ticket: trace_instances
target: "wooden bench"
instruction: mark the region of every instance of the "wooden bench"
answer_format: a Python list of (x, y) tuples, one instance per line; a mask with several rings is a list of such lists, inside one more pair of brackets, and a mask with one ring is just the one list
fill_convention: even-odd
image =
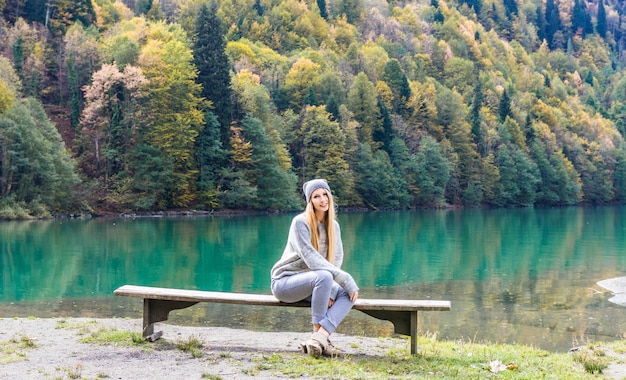
[[(281, 302), (271, 295), (234, 293), (176, 289), (128, 285), (124, 285), (114, 291), (114, 295), (140, 298), (144, 299), (143, 310), (143, 338), (153, 341), (161, 336), (162, 332), (154, 333), (154, 324), (168, 319), (169, 311), (186, 308), (201, 302), (205, 302), (250, 305), (267, 306), (302, 307), (310, 307), (310, 303), (303, 301), (295, 303), (287, 303)], [(395, 333), (406, 335), (410, 337), (410, 346), (411, 354), (417, 354), (418, 311), (451, 311), (451, 302), (440, 300), (410, 300), (388, 299), (366, 299), (358, 298), (353, 308), (378, 319), (389, 321), (393, 323)]]

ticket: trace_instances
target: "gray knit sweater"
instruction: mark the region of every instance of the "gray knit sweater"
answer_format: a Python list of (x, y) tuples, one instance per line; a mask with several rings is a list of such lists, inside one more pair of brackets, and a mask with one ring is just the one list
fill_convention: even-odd
[(335, 246), (334, 263), (332, 264), (326, 260), (327, 250), (327, 244), (325, 243), (326, 235), (323, 224), (318, 223), (318, 230), (320, 233), (320, 249), (323, 253), (318, 252), (313, 246), (311, 242), (311, 231), (305, 217), (304, 212), (293, 218), (290, 228), (287, 243), (281, 258), (271, 269), (271, 278), (274, 280), (283, 277), (311, 270), (317, 270), (321, 269), (329, 271), (333, 276), (336, 283), (335, 288), (331, 294), (334, 300), (337, 290), (336, 286), (340, 286), (350, 295), (359, 290), (354, 280), (350, 274), (340, 269), (343, 261), (343, 248), (339, 223), (333, 220), (335, 231)]

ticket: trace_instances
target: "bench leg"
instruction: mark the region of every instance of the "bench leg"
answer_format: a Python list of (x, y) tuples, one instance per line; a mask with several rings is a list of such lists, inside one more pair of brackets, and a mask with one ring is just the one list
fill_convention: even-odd
[(418, 313), (419, 312), (415, 311), (410, 313), (410, 347), (411, 355), (417, 355), (418, 351), (417, 335), (418, 329)]
[(169, 312), (173, 310), (186, 308), (196, 304), (198, 302), (177, 301), (173, 301), (150, 299), (144, 299), (143, 322), (143, 331), (142, 335), (146, 340), (155, 341), (163, 334), (160, 332), (154, 333), (154, 323), (164, 321), (168, 319)]
[(406, 335), (410, 337), (410, 350), (412, 355), (416, 355), (418, 351), (417, 335), (418, 329), (418, 311), (401, 311), (379, 310), (359, 310), (375, 318), (392, 322), (394, 326), (394, 332), (398, 334)]

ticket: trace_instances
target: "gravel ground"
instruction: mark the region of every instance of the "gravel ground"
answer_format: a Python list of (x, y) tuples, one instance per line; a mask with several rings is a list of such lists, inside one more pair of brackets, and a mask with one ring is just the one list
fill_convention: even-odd
[[(259, 359), (275, 353), (299, 352), (299, 343), (309, 338), (309, 333), (297, 332), (258, 332), (241, 329), (181, 326), (162, 323), (156, 324), (155, 331), (162, 330), (164, 335), (158, 342), (137, 346), (85, 343), (80, 340), (100, 330), (141, 331), (141, 321), (128, 319), (104, 319), (82, 318), (54, 319), (5, 318), (0, 320), (0, 379), (199, 379), (203, 378), (226, 379), (268, 379), (287, 378), (287, 376), (267, 370), (260, 371), (257, 367)], [(333, 334), (333, 343), (346, 354), (359, 357), (381, 356), (395, 348), (408, 349), (407, 340), (399, 338), (375, 338)], [(608, 350), (606, 354), (612, 358), (612, 363), (603, 371), (601, 379), (626, 379), (626, 354)], [(177, 344), (195, 339), (203, 343), (202, 356), (198, 358), (177, 348)]]
[[(81, 343), (81, 339), (101, 329), (115, 329), (121, 331), (141, 331), (141, 321), (126, 319), (94, 319), (84, 318), (50, 319), (6, 318), (0, 320), (0, 379), (199, 379), (211, 375), (215, 378), (232, 379), (272, 379), (286, 377), (270, 371), (250, 371), (257, 366), (256, 359), (276, 353), (299, 352), (299, 343), (307, 339), (310, 334), (299, 332), (258, 332), (228, 328), (179, 326), (162, 323), (156, 325), (155, 331), (162, 330), (164, 334), (158, 342), (139, 346), (102, 345), (90, 343)], [(333, 343), (346, 354), (361, 356), (381, 355), (393, 348), (408, 347), (405, 339), (360, 337), (333, 334)], [(203, 354), (199, 359), (176, 347), (177, 343), (188, 341), (196, 337), (203, 345)]]

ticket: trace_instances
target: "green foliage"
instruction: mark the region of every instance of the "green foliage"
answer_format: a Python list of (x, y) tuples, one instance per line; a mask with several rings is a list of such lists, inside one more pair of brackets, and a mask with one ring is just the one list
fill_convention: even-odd
[[(150, 99), (148, 106), (148, 113), (150, 125), (144, 137), (148, 144), (160, 149), (163, 155), (173, 159), (174, 169), (171, 174), (174, 179), (174, 189), (170, 194), (171, 198), (168, 203), (168, 207), (189, 207), (194, 199), (194, 193), (197, 174), (197, 164), (194, 158), (195, 141), (202, 128), (204, 117), (202, 110), (203, 103), (200, 97), (201, 86), (195, 83), (196, 75), (192, 61), (191, 52), (182, 36), (181, 29), (174, 27), (165, 27), (163, 24), (162, 35), (149, 42), (144, 49), (144, 61), (139, 63), (143, 65), (148, 80), (147, 95)], [(157, 29), (162, 27), (157, 24)]]
[(354, 170), (355, 176), (356, 189), (363, 202), (370, 207), (375, 208), (398, 208), (407, 207), (409, 203), (409, 197), (406, 184), (393, 167), (387, 154), (383, 151), (379, 150), (373, 153), (371, 147), (366, 144), (362, 144), (357, 151)]
[(355, 180), (346, 157), (346, 137), (339, 124), (330, 120), (330, 116), (322, 106), (310, 106), (305, 109), (302, 124), (303, 143), (302, 156), (302, 162), (303, 178), (326, 178), (333, 190), (337, 205), (351, 205), (361, 203), (355, 191)]
[(539, 180), (539, 175), (535, 164), (519, 147), (505, 144), (496, 151), (495, 162), (498, 167), (500, 175), (495, 202), (498, 206), (531, 206), (534, 204), (536, 195), (536, 186)]
[[(75, 172), (75, 164), (66, 149), (57, 130), (47, 117), (43, 108), (37, 100), (26, 99), (14, 102), (0, 117), (0, 199), (5, 199), (5, 217), (7, 207), (16, 209), (14, 205), (28, 213), (39, 217), (65, 209), (71, 205), (71, 188), (78, 183), (78, 177)], [(18, 212), (17, 217), (22, 217), (24, 213)]]
[(226, 45), (224, 37), (224, 32), (221, 21), (217, 16), (218, 3), (212, 0), (208, 5), (203, 2), (195, 20), (193, 46), (193, 61), (198, 73), (196, 81), (202, 86), (201, 96), (211, 102), (215, 114), (221, 126), (221, 133), (220, 137), (222, 146), (228, 146), (229, 130), (230, 122), (232, 118), (233, 109), (229, 62), (225, 52)]
[(380, 115), (376, 97), (375, 87), (368, 79), (365, 73), (361, 72), (356, 77), (348, 94), (346, 105), (351, 112), (355, 120), (361, 124), (359, 131), (359, 140), (372, 146), (377, 148), (377, 144), (374, 141), (374, 134), (380, 131), (382, 125), (380, 125)]
[(453, 168), (451, 164), (445, 157), (439, 144), (430, 136), (424, 136), (420, 142), (419, 150), (412, 159), (415, 169), (415, 181), (414, 185), (417, 190), (415, 197), (417, 204), (426, 205), (443, 206), (445, 203), (445, 189), (451, 176), (451, 172)]
[(392, 106), (395, 112), (406, 115), (409, 111), (407, 108), (407, 103), (411, 95), (411, 90), (405, 73), (397, 59), (390, 59), (385, 65), (380, 79), (388, 84), (392, 91), (393, 95)]
[(246, 166), (245, 174), (251, 186), (255, 188), (253, 204), (254, 208), (264, 209), (293, 210), (298, 208), (299, 200), (296, 194), (293, 190), (296, 186), (296, 177), (289, 171), (284, 169), (279, 165), (276, 150), (266, 132), (263, 128), (260, 120), (248, 117), (242, 121), (242, 134), (244, 139), (249, 142), (252, 148), (249, 162)]
[[(134, 13), (121, 3), (110, 0), (0, 2), (0, 11), (5, 20), (0, 47), (0, 115), (2, 123), (4, 193), (8, 193), (8, 172), (12, 173), (10, 191), (3, 200), (14, 215), (30, 213), (29, 209), (67, 207), (26, 184), (35, 178), (31, 171), (46, 172), (41, 153), (21, 141), (37, 140), (25, 128), (30, 122), (21, 97), (32, 96), (44, 103), (49, 118), (36, 117), (48, 128), (52, 118), (79, 163), (86, 184), (77, 192), (95, 208), (145, 210), (181, 207), (207, 208), (296, 209), (298, 184), (313, 177), (328, 177), (341, 206), (398, 207), (493, 204), (503, 206), (519, 206), (622, 202), (626, 199), (624, 147), (626, 128), (625, 29), (610, 16), (623, 13), (616, 2), (574, 0), (566, 7), (562, 1), (526, 2), (506, 0), (487, 3), (479, 0), (415, 2), (297, 1), (136, 0)], [(28, 152), (27, 156), (12, 153), (16, 150)]]

